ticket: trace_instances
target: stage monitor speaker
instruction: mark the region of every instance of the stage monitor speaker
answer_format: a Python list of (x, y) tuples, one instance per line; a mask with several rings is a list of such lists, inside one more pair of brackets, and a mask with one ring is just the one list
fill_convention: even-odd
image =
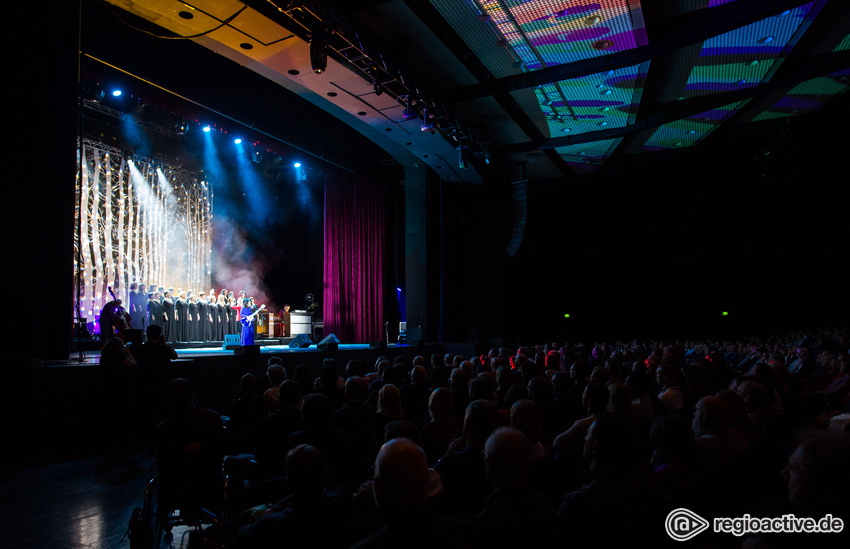
[(382, 349), (386, 348), (386, 342), (384, 341), (379, 341), (375, 342), (370, 342), (369, 345), (370, 349)]
[(307, 348), (312, 344), (312, 340), (308, 334), (298, 334), (295, 338), (290, 341), (289, 346), (291, 348)]
[(317, 345), (318, 350), (323, 351), (336, 351), (338, 348), (339, 340), (334, 334), (330, 334), (323, 338)]
[(126, 329), (125, 332), (126, 343), (135, 346), (140, 346), (143, 342), (143, 331), (140, 329)]
[(237, 334), (226, 334), (222, 347), (222, 350), (235, 350), (241, 347), (241, 336)]

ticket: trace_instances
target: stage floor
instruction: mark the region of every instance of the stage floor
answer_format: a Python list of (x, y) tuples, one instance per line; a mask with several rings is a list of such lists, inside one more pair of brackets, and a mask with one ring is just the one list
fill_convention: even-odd
[[(244, 354), (241, 348), (233, 350), (224, 350), (221, 343), (210, 342), (206, 344), (195, 343), (191, 344), (172, 344), (178, 355), (178, 359), (191, 359), (213, 357), (223, 357)], [(281, 344), (279, 339), (256, 340), (260, 355), (273, 355), (307, 353), (322, 353), (327, 351), (319, 350), (317, 344), (312, 344), (308, 347), (292, 348), (285, 343)], [(100, 357), (100, 349), (83, 351), (81, 360), (78, 352), (72, 353), (67, 361), (51, 361), (45, 362), (45, 366), (66, 366), (86, 364), (98, 364)], [(370, 351), (370, 344), (345, 344), (339, 343), (338, 351)], [(414, 348), (408, 345), (389, 344), (384, 348), (374, 348), (376, 352), (391, 350), (400, 351)]]

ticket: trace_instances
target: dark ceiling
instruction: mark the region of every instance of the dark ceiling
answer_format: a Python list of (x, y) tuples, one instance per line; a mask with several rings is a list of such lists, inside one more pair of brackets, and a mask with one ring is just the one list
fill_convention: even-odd
[[(781, 140), (812, 112), (846, 111), (850, 52), (850, 2), (839, 0), (583, 0), (414, 0), (372, 1), (196, 0), (110, 0), (111, 10), (126, 25), (140, 26), (173, 55), (179, 70), (190, 71), (178, 50), (181, 36), (261, 76), (265, 83), (285, 88), (349, 126), (402, 167), (429, 166), (445, 181), (564, 181), (592, 174), (618, 174), (637, 165), (652, 164), (709, 144), (716, 147), (748, 135)], [(285, 121), (258, 121), (268, 136), (289, 139)], [(227, 115), (250, 123), (258, 116), (238, 114), (250, 105), (230, 106)], [(312, 70), (327, 55), (327, 66), (319, 75)], [(823, 140), (841, 129), (824, 127)], [(245, 103), (262, 105), (246, 92)]]

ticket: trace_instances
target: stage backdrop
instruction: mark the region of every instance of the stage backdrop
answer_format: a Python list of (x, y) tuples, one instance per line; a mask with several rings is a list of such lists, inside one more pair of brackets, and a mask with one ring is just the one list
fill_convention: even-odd
[(103, 305), (111, 299), (107, 288), (112, 288), (129, 310), (128, 290), (131, 283), (200, 290), (210, 286), (210, 268), (212, 208), (212, 190), (210, 184), (200, 180), (195, 172), (157, 164), (152, 159), (125, 156), (123, 151), (102, 143), (84, 140), (78, 157), (83, 159), (83, 170), (78, 169), (77, 204), (75, 227), (75, 276), (81, 277), (78, 285), (81, 317), (88, 319), (89, 330), (100, 333), (95, 322)]
[(324, 334), (334, 333), (343, 343), (362, 343), (383, 339), (383, 262), (385, 194), (381, 185), (355, 175), (328, 173), (325, 182), (324, 242)]

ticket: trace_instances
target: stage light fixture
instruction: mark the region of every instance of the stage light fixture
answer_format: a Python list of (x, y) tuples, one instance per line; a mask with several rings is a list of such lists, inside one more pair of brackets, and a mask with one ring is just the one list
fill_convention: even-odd
[(413, 105), (413, 100), (411, 95), (408, 95), (407, 97), (405, 110), (403, 111), (402, 118), (405, 120), (410, 120), (416, 117), (416, 113), (412, 107)]
[(95, 103), (99, 103), (102, 102), (105, 96), (105, 92), (102, 87), (100, 83), (94, 83), (90, 84), (85, 84), (83, 91), (83, 98), (89, 100)]
[(241, 138), (238, 138), (234, 139), (234, 144), (238, 144), (237, 145), (242, 143), (242, 139)]
[(182, 136), (187, 134), (189, 128), (186, 120), (181, 118), (177, 118), (174, 123), (174, 131), (175, 135)]
[(296, 168), (299, 168), (303, 165), (299, 162), (296, 162), (292, 165)]
[(427, 108), (423, 110), (423, 121), (419, 129), (423, 132), (428, 132), (434, 130), (435, 126), (434, 122), (429, 119), (428, 109)]
[(318, 30), (314, 34), (311, 39), (309, 46), (310, 59), (312, 71), (316, 74), (322, 74), (327, 68), (327, 51), (328, 45), (322, 30)]
[(116, 89), (112, 91), (112, 96), (114, 97), (118, 97), (122, 95), (122, 91), (120, 89)]
[(209, 133), (211, 131), (211, 127), (208, 125), (207, 125), (203, 127), (203, 131), (206, 133)]
[(457, 148), (458, 154), (458, 164), (460, 169), (465, 169), (467, 166), (467, 161), (466, 146), (461, 146)]

